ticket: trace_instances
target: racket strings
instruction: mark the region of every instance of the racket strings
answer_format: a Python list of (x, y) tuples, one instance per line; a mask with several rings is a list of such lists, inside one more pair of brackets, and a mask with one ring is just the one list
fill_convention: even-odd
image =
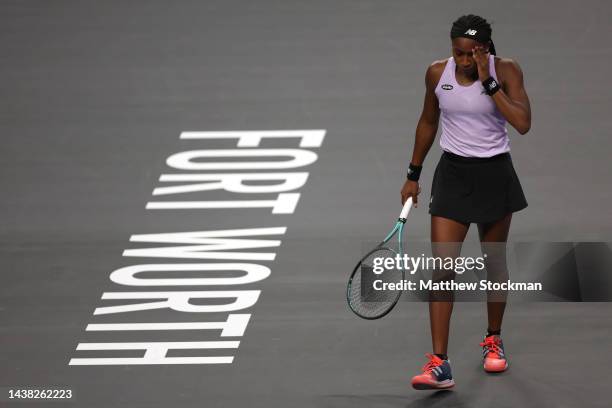
[(388, 312), (397, 301), (402, 291), (397, 288), (391, 289), (387, 285), (391, 283), (396, 284), (401, 282), (404, 276), (403, 270), (387, 259), (390, 258), (395, 259), (397, 252), (387, 247), (382, 247), (373, 251), (363, 258), (355, 269), (349, 289), (348, 297), (349, 303), (353, 311), (362, 317), (367, 318), (375, 318), (380, 317)]

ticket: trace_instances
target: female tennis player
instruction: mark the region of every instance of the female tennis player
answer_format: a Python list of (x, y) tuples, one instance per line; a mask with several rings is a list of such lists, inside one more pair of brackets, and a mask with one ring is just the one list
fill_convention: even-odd
[[(450, 35), (452, 44), (452, 57), (431, 63), (426, 72), (426, 90), (423, 110), (416, 129), (415, 143), (406, 181), (401, 191), (402, 203), (410, 196), (417, 207), (420, 190), (418, 182), (424, 160), (436, 136), (440, 114), (442, 126), (440, 143), (443, 153), (434, 173), (429, 210), (431, 217), (431, 242), (435, 253), (436, 243), (458, 243), (454, 255), (458, 256), (470, 224), (477, 223), (481, 244), (496, 242), (504, 248), (498, 255), (506, 275), (505, 250), (512, 214), (525, 208), (527, 203), (511, 160), (509, 141), (505, 125), (507, 121), (521, 134), (528, 133), (531, 123), (530, 103), (524, 87), (521, 68), (513, 59), (497, 57), (491, 34), (491, 25), (482, 17), (470, 14), (462, 16), (453, 23)], [(422, 374), (414, 376), (411, 383), (415, 389), (440, 389), (453, 387), (455, 383), (452, 376), (447, 351), (450, 321), (454, 298), (452, 294), (444, 300), (430, 298), (429, 306), (433, 353), (427, 354), (428, 362), (424, 365)], [(508, 361), (500, 335), (506, 301), (492, 301), (490, 296), (487, 303), (488, 321), (487, 332), (481, 345), (484, 357), (483, 366), (486, 372), (500, 372), (507, 369)], [(454, 250), (441, 245), (438, 254)]]

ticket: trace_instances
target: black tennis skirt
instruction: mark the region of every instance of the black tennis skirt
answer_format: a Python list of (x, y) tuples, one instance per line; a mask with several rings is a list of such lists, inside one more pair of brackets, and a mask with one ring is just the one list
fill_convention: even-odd
[(444, 217), (464, 223), (486, 223), (498, 220), (510, 213), (522, 210), (528, 205), (519, 180), (514, 169), (510, 154), (504, 153), (488, 158), (464, 157), (445, 151), (442, 155), (434, 173), (429, 209), (431, 215)]

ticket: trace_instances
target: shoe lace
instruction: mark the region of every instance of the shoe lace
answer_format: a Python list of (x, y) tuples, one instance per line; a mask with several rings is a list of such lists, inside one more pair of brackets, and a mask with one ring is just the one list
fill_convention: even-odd
[(434, 368), (439, 366), (443, 364), (443, 362), (438, 356), (428, 353), (426, 355), (429, 360), (422, 368), (423, 373), (430, 373)]
[(502, 350), (500, 346), (501, 343), (498, 337), (494, 336), (488, 336), (490, 337), (486, 337), (484, 341), (480, 343), (480, 346), (486, 348), (488, 353), (492, 352), (500, 354), (498, 353), (502, 352)]

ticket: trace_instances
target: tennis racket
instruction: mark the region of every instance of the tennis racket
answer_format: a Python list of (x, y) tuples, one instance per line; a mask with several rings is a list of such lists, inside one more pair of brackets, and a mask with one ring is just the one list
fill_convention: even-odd
[[(402, 235), (407, 216), (412, 206), (412, 198), (409, 197), (403, 207), (398, 220), (391, 231), (382, 242), (372, 249), (357, 263), (350, 276), (347, 287), (347, 299), (350, 309), (359, 317), (370, 320), (381, 318), (390, 312), (397, 303), (403, 290), (380, 290), (384, 283), (401, 283), (405, 277), (405, 269), (396, 267), (387, 268), (381, 273), (375, 273), (375, 266), (380, 267), (380, 259), (394, 258), (398, 255), (403, 256)], [(397, 234), (397, 246), (386, 244)]]

